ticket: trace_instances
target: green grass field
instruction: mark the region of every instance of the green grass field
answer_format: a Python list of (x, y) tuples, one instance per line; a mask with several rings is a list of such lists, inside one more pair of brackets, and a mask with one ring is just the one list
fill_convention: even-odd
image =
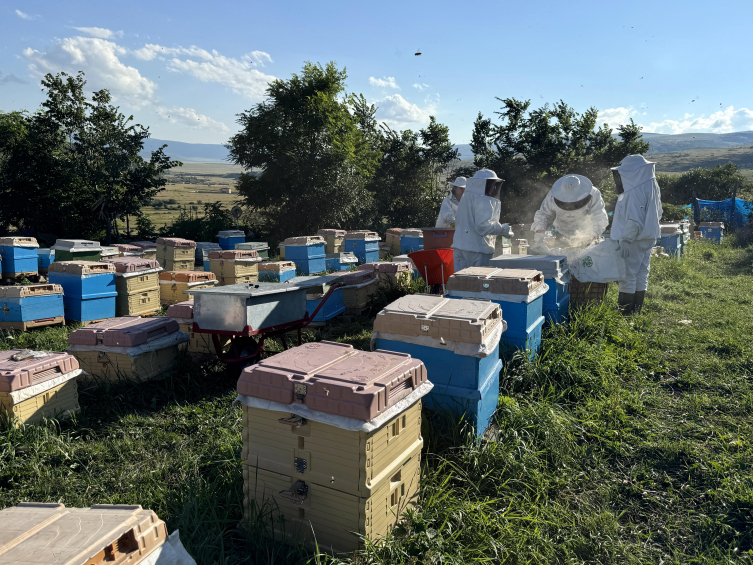
[[(571, 321), (548, 330), (542, 353), (534, 364), (517, 357), (504, 369), (495, 424), (485, 441), (473, 442), (461, 423), (449, 424), (444, 414), (426, 414), (421, 502), (391, 538), (369, 547), (363, 554), (342, 561), (316, 556), (268, 537), (264, 519), (244, 535), (236, 528), (242, 513), (240, 410), (232, 407), (234, 383), (217, 364), (199, 365), (184, 357), (165, 379), (138, 385), (128, 383), (84, 385), (80, 390), (81, 411), (73, 422), (21, 429), (3, 428), (0, 443), (0, 504), (5, 507), (23, 500), (54, 501), (80, 506), (102, 503), (140, 504), (157, 511), (200, 563), (290, 564), (325, 561), (358, 564), (576, 563), (673, 564), (750, 563), (753, 548), (753, 247), (737, 247), (729, 237), (722, 246), (692, 242), (684, 259), (655, 258), (644, 314), (626, 320), (614, 311), (615, 287), (605, 306), (573, 312)], [(370, 333), (370, 318), (342, 318), (322, 332), (307, 332), (306, 339), (336, 339), (366, 349)], [(68, 329), (0, 335), (2, 348), (65, 348)]]

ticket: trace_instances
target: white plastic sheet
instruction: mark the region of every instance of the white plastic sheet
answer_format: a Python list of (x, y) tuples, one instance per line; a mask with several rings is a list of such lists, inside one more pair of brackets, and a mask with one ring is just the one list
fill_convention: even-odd
[(619, 244), (616, 240), (608, 239), (602, 242), (585, 249), (572, 248), (558, 249), (552, 251), (567, 256), (570, 272), (580, 282), (604, 283), (621, 281), (625, 279), (626, 275), (625, 261), (619, 256), (617, 251)]
[(164, 543), (149, 555), (141, 563), (144, 565), (196, 565), (195, 560), (190, 556), (181, 543), (178, 529), (168, 536)]
[(14, 404), (16, 404), (59, 386), (64, 383), (86, 373), (80, 369), (75, 370), (61, 375), (52, 379), (19, 390), (8, 392), (13, 400)]

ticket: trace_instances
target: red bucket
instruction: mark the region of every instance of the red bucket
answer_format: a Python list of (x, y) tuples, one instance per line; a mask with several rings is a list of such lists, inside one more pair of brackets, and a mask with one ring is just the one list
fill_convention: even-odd
[(412, 261), (427, 285), (441, 285), (445, 284), (451, 275), (454, 274), (454, 258), (453, 249), (437, 249), (417, 251), (408, 255)]

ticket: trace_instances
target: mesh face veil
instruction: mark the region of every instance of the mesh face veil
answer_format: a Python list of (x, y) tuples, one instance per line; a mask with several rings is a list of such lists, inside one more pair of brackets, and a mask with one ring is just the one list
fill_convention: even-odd
[(583, 208), (589, 204), (591, 200), (591, 195), (589, 194), (584, 198), (578, 201), (574, 202), (564, 202), (554, 198), (555, 205), (561, 209), (565, 211), (574, 211), (579, 210)]
[(617, 194), (621, 194), (624, 193), (624, 189), (622, 181), (620, 174), (617, 170), (612, 170), (614, 181), (616, 186), (616, 190)]

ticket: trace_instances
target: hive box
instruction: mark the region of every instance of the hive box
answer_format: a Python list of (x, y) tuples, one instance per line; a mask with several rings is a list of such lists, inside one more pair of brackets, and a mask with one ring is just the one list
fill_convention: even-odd
[(393, 257), (392, 262), (401, 262), (408, 263), (412, 271), (413, 278), (420, 278), (421, 276), (415, 264), (411, 258), (407, 255), (400, 255)]
[(279, 253), (279, 257), (281, 260), (285, 260), (285, 246), (284, 244), (280, 244), (278, 247)]
[(246, 242), (242, 243), (236, 244), (235, 249), (242, 250), (252, 250), (256, 251), (262, 259), (269, 259), (269, 246), (267, 242)]
[(136, 241), (131, 244), (140, 248), (142, 256), (146, 258), (152, 258), (156, 259), (157, 255), (157, 247), (156, 243), (148, 241)]
[(700, 222), (700, 229), (703, 238), (712, 240), (718, 243), (721, 243), (723, 239), (724, 229), (724, 222)]
[(341, 252), (337, 253), (328, 253), (325, 258), (326, 262), (326, 270), (339, 271), (346, 270), (357, 265), (358, 261), (355, 255), (350, 252)]
[(540, 271), (521, 269), (502, 269), (491, 267), (471, 267), (462, 270), (451, 276), (447, 283), (447, 296), (454, 298), (465, 298), (489, 300), (500, 305), (507, 328), (500, 341), (512, 346), (537, 352), (540, 346), (540, 334), (539, 323), (543, 321), (543, 298), (548, 288), (544, 281), (543, 275)]
[(355, 350), (349, 345), (320, 341), (293, 348), (245, 369), (238, 382), (239, 399), (243, 407), (243, 440), (244, 488), (247, 517), (252, 512), (251, 503), (271, 511), (276, 527), (284, 518), (286, 533), (298, 541), (315, 542), (322, 548), (339, 552), (354, 551), (363, 545), (359, 535), (375, 540), (385, 535), (400, 519), (402, 512), (414, 505), (420, 479), (421, 423), (421, 398), (430, 388), (423, 363), (406, 355), (384, 351), (366, 352)]
[(455, 229), (453, 228), (422, 228), (423, 238), (423, 249), (429, 250), (436, 249), (447, 249), (452, 247)]
[(245, 233), (240, 230), (224, 230), (219, 232), (217, 236), (221, 249), (226, 250), (234, 250), (238, 244), (245, 243)]
[(23, 502), (14, 507), (6, 508), (0, 512), (0, 559), (2, 563), (22, 565), (40, 564), (51, 565), (137, 565), (143, 562), (167, 540), (166, 525), (153, 512), (136, 505), (96, 505), (86, 509), (66, 508), (63, 504)]
[(682, 229), (680, 224), (662, 224), (660, 237), (661, 245), (667, 254), (680, 260), (682, 252)]
[(177, 356), (179, 344), (188, 342), (189, 336), (179, 330), (178, 323), (167, 317), (143, 318), (137, 317), (120, 317), (93, 324), (75, 331), (69, 337), (69, 346), (66, 351), (75, 356), (83, 370), (91, 374), (111, 380), (125, 379), (138, 381), (151, 379), (160, 375), (172, 367)]
[(519, 238), (512, 240), (512, 245), (511, 250), (512, 254), (521, 255), (528, 255), (528, 246), (529, 248), (528, 240)]
[(424, 249), (423, 231), (420, 229), (412, 228), (402, 230), (400, 241), (400, 254), (407, 254)]
[(119, 251), (121, 256), (125, 257), (134, 256), (142, 255), (143, 249), (135, 245), (129, 244), (118, 244), (115, 246)]
[(36, 284), (38, 285), (0, 287), (0, 329), (12, 329), (24, 331), (30, 328), (50, 325), (63, 324), (65, 312), (63, 294), (63, 288), (56, 284)]
[(0, 238), (0, 257), (2, 273), (2, 278), (15, 278), (24, 275), (29, 275), (33, 276), (38, 274), (38, 258), (37, 254), (38, 244), (36, 239), (32, 237), (17, 237), (9, 236)]
[(292, 261), (297, 265), (297, 271), (305, 275), (310, 275), (320, 273), (326, 271), (325, 248), (325, 241), (323, 237), (319, 236), (304, 236), (300, 237), (294, 237), (285, 239), (284, 243), (285, 249), (283, 258), (287, 260)]
[(71, 354), (24, 350), (10, 350), (0, 352), (0, 410), (6, 417), (15, 419), (15, 424), (37, 424), (44, 418), (64, 418), (79, 409), (76, 379), (82, 372), (76, 359)]
[(260, 282), (285, 282), (295, 277), (296, 271), (296, 265), (291, 261), (274, 261), (270, 262), (263, 262), (259, 264), (258, 269), (259, 273), (258, 277)]
[(196, 244), (194, 241), (181, 238), (158, 238), (156, 242), (156, 259), (164, 269), (169, 271), (186, 270), (192, 269), (195, 261), (195, 252)]
[(121, 255), (119, 249), (115, 246), (101, 246), (101, 250), (100, 254), (102, 260), (120, 257)]
[(386, 259), (388, 256), (393, 255), (389, 244), (385, 242), (379, 242), (378, 246), (379, 248), (379, 259), (382, 260)]
[[(185, 345), (189, 353), (200, 356), (216, 355), (216, 350), (213, 343), (212, 335), (207, 333), (195, 333), (193, 330), (194, 315), (193, 314), (195, 301), (191, 300), (170, 305), (167, 309), (166, 315), (178, 323), (181, 331), (185, 333), (189, 336), (189, 340)], [(220, 337), (223, 350), (226, 350), (230, 343), (228, 338)]]
[(344, 239), (344, 251), (353, 253), (357, 258), (360, 263), (365, 263), (374, 262), (379, 260), (379, 243), (380, 239), (377, 232), (365, 231), (358, 231), (348, 232)]
[(212, 287), (216, 286), (218, 282), (214, 273), (198, 271), (164, 271), (159, 273), (160, 293), (160, 298), (161, 304), (168, 304), (185, 301), (186, 298), (190, 299), (194, 291), (203, 288)]
[(115, 268), (113, 264), (101, 262), (71, 261), (57, 262), (50, 264), (48, 275), (50, 283), (62, 286), (64, 293), (65, 319), (84, 322), (107, 319), (115, 316), (115, 307), (117, 292), (115, 284)]
[(317, 231), (316, 235), (323, 237), (325, 241), (325, 253), (329, 255), (340, 253), (344, 250), (344, 238), (346, 234), (346, 230), (332, 229), (321, 229)]
[(55, 249), (55, 261), (89, 261), (98, 262), (101, 258), (101, 247), (99, 242), (89, 240), (69, 239), (58, 239), (52, 249)]
[[(195, 265), (203, 265), (209, 263), (209, 253), (212, 251), (221, 251), (222, 249), (219, 244), (211, 242), (197, 242), (195, 250)], [(208, 267), (203, 270), (209, 271)]]
[(386, 233), (386, 241), (389, 245), (390, 249), (392, 255), (401, 255), (400, 246), (400, 239), (403, 228), (389, 228)]
[(118, 295), (116, 299), (116, 316), (135, 316), (153, 313), (160, 309), (160, 295), (159, 274), (162, 270), (156, 260), (132, 256), (113, 259), (103, 261), (115, 265), (115, 284)]
[(372, 348), (405, 353), (423, 360), (434, 388), (424, 401), (427, 407), (448, 410), (467, 417), (475, 424), (478, 435), (483, 435), (497, 406), (499, 390), (499, 375), (502, 365), (499, 354), (499, 340), (506, 327), (500, 308), (497, 304), (484, 300), (450, 299), (432, 295), (408, 295), (397, 300), (380, 312), (375, 319), (372, 341)]
[(50, 263), (54, 262), (55, 258), (55, 251), (52, 249), (37, 249), (38, 261), (38, 274), (46, 274)]
[(220, 285), (224, 285), (237, 284), (243, 282), (254, 282), (258, 281), (258, 265), (261, 261), (261, 259), (256, 251), (252, 250), (223, 250), (209, 252), (210, 268), (211, 272), (214, 273), (218, 280)]
[[(325, 296), (334, 284), (342, 284), (342, 279), (336, 275), (330, 275), (318, 277), (295, 277), (288, 282), (294, 285), (307, 285), (312, 284), (306, 288), (307, 314), (310, 318), (322, 302)], [(327, 300), (322, 306), (312, 321), (313, 325), (322, 325), (331, 319), (341, 314), (345, 311), (342, 288), (335, 288)]]
[(376, 271), (340, 271), (331, 273), (332, 275), (341, 277), (344, 285), (342, 289), (343, 301), (346, 311), (353, 314), (361, 314), (372, 302), (373, 297), (377, 291), (378, 281)]
[(370, 271), (375, 273), (381, 285), (386, 286), (406, 285), (410, 283), (412, 274), (411, 267), (408, 263), (402, 262), (381, 262), (368, 263), (360, 266), (357, 268), (362, 271)]

